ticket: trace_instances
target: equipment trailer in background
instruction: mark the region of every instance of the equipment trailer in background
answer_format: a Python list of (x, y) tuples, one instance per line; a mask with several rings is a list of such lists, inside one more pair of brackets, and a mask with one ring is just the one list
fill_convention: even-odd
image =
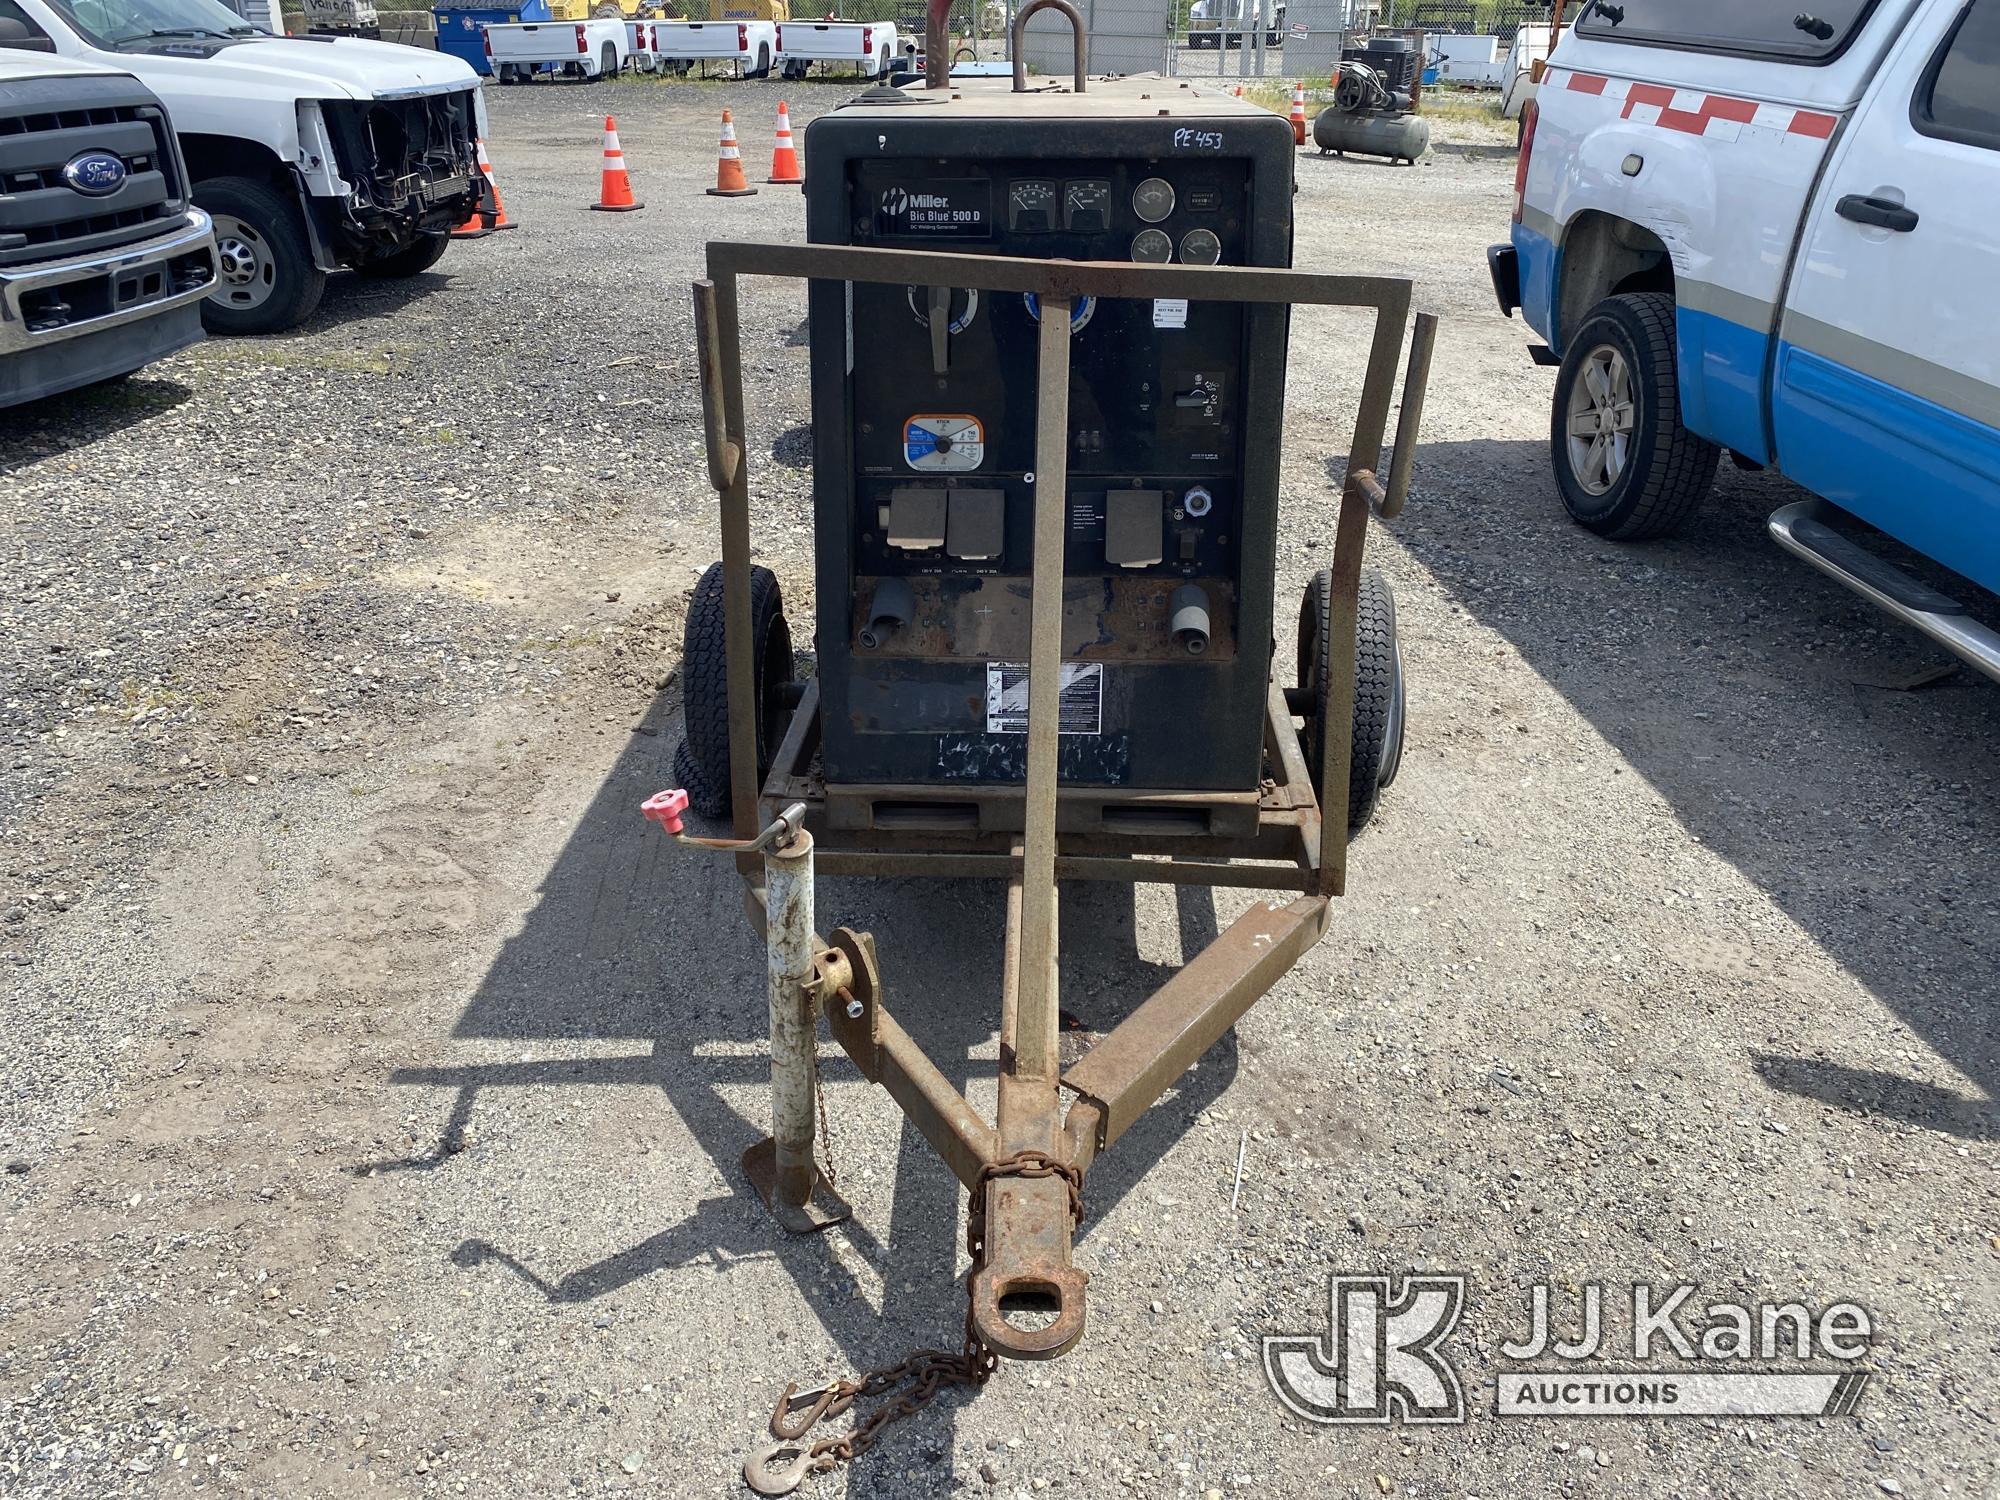
[[(723, 557), (699, 584), (688, 624), (685, 774), (697, 807), (730, 812), (736, 840), (694, 840), (680, 830), (689, 792), (660, 793), (643, 809), (684, 843), (734, 850), (768, 946), (774, 1132), (744, 1157), (747, 1172), (786, 1229), (812, 1231), (848, 1215), (813, 1163), (819, 1016), (865, 1077), (884, 1086), (972, 1193), (970, 1307), (963, 1353), (926, 1355), (897, 1374), (782, 1401), (745, 1478), (774, 1494), (858, 1451), (902, 1406), (891, 1401), (845, 1439), (809, 1439), (817, 1419), (897, 1383), (983, 1382), (1002, 1358), (1056, 1358), (1083, 1334), (1086, 1273), (1070, 1259), (1088, 1166), (1324, 934), (1346, 882), (1347, 842), (1397, 768), (1402, 677), (1387, 586), (1361, 566), (1368, 515), (1394, 516), (1406, 495), (1436, 320), (1418, 315), (1392, 462), (1379, 468), (1413, 296), (1408, 279), (1290, 271), (1293, 139), (1285, 119), (1213, 91), (1154, 77), (1085, 86), (1080, 22), (1066, 0), (1035, 0), (1015, 22), (1051, 4), (1078, 27), (1074, 83), (998, 89), (871, 90), (808, 127), (808, 246), (713, 243), (695, 301), (710, 480), (721, 498)], [(864, 931), (815, 932), (814, 874), (986, 876), (1008, 881), (997, 1120), (979, 1116), (885, 1009), (881, 976), (894, 966)], [(809, 683), (791, 683), (790, 638), (773, 576), (753, 565), (737, 284), (751, 275), (806, 279), (812, 328), (819, 663)], [(1328, 570), (1306, 590), (1296, 691), (1271, 682), (1279, 463), (1288, 304), (1370, 308), (1376, 316)], [(1270, 892), (1065, 1074), (1059, 1069), (1056, 952), (1058, 880), (1232, 885)]]

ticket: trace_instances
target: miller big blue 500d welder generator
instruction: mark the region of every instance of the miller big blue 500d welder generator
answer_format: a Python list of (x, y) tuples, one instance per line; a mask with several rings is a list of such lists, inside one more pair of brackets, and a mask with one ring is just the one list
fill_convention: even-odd
[[(921, 1364), (927, 1380), (985, 1380), (995, 1357), (1054, 1358), (1082, 1336), (1086, 1274), (1070, 1257), (1087, 1167), (1328, 930), (1353, 831), (1367, 821), (1401, 756), (1403, 681), (1388, 587), (1361, 563), (1369, 516), (1394, 517), (1406, 496), (1436, 320), (1416, 316), (1392, 455), (1382, 455), (1412, 311), (1407, 279), (1291, 270), (1293, 136), (1284, 118), (1178, 79), (1085, 80), (1081, 22), (1067, 0), (1029, 0), (1014, 25), (1015, 87), (874, 88), (811, 123), (805, 135), (809, 244), (712, 243), (695, 298), (710, 480), (720, 499), (724, 556), (697, 585), (686, 627), (682, 788), (660, 793), (643, 810), (684, 845), (733, 852), (768, 953), (773, 1133), (745, 1155), (747, 1174), (786, 1229), (809, 1232), (848, 1214), (813, 1157), (820, 1019), (866, 1078), (884, 1085), (969, 1190), (973, 1267), (965, 1351)], [(991, 876), (1008, 882), (996, 1119), (975, 1112), (883, 1005), (885, 957), (868, 932), (815, 930), (814, 874)], [(749, 456), (739, 346), (738, 286), (745, 275), (807, 280), (814, 440), (816, 668), (800, 681), (776, 576), (750, 561)], [(1065, 1071), (1060, 1064), (1055, 946), (1060, 881), (1233, 885), (1269, 892)], [(1291, 309), (1339, 305), (1374, 313), (1327, 568), (1307, 583), (1289, 670), (1273, 674), (1284, 373)], [(909, 1378), (912, 1367), (781, 1403), (750, 1482), (774, 1494), (873, 1441), (874, 1417), (847, 1439), (807, 1439), (815, 1421)], [(1077, 28), (1074, 78), (1030, 84), (1019, 63), (1026, 17), (1051, 7)], [(698, 838), (682, 825), (687, 808), (733, 821), (733, 838)], [(942, 10), (934, 5), (929, 58), (943, 59)]]

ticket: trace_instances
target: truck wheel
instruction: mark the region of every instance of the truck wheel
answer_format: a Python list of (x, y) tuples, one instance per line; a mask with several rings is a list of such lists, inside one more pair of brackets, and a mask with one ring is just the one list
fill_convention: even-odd
[(614, 77), (620, 70), (615, 45), (607, 42), (601, 49), (598, 79)]
[(767, 44), (760, 44), (758, 55), (758, 67), (747, 76), (756, 79), (764, 79), (769, 77), (771, 64), (769, 48)]
[[(1370, 822), (1382, 791), (1393, 782), (1400, 767), (1405, 725), (1405, 687), (1393, 594), (1377, 570), (1365, 566), (1360, 579), (1357, 616), (1355, 698), (1347, 808), (1349, 837), (1356, 835)], [(1298, 682), (1312, 697), (1301, 740), (1311, 781), (1324, 806), (1327, 800), (1320, 784), (1331, 662), (1330, 653), (1332, 580), (1330, 570), (1320, 570), (1309, 582), (1302, 603), (1298, 644)]]
[(424, 234), (404, 248), (373, 260), (362, 262), (355, 267), (356, 273), (368, 279), (388, 280), (408, 278), (427, 271), (438, 262), (450, 244), (449, 236), (444, 234)]
[(1670, 534), (1683, 524), (1711, 488), (1719, 457), (1719, 447), (1684, 428), (1679, 414), (1674, 299), (1663, 292), (1614, 295), (1597, 304), (1568, 342), (1555, 390), (1551, 427), (1553, 464), (1562, 501), (1573, 519), (1589, 530), (1615, 540), (1638, 541)]
[[(727, 816), (731, 803), (723, 565), (717, 561), (706, 570), (696, 586), (685, 623), (682, 680), (685, 739), (676, 761), (676, 774), (684, 781), (693, 809), (707, 817)], [(794, 668), (791, 635), (783, 613), (781, 591), (772, 571), (755, 565), (750, 569), (754, 680), (758, 691), (757, 765), (760, 784), (782, 731), (785, 714), (777, 704), (778, 690), (791, 681)]]
[(204, 328), (217, 335), (256, 335), (284, 331), (304, 321), (318, 308), (327, 275), (314, 264), (298, 205), (290, 196), (249, 178), (221, 176), (196, 183), (193, 198), (214, 219), (220, 273), (216, 291), (201, 305)]

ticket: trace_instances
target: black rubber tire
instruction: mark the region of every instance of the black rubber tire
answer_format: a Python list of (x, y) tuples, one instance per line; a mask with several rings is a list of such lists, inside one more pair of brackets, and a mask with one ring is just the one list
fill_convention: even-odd
[(769, 77), (771, 66), (770, 52), (767, 44), (760, 44), (758, 56), (759, 64), (755, 70), (748, 73), (747, 78), (763, 80)]
[[(676, 766), (695, 811), (707, 817), (727, 817), (731, 800), (723, 565), (717, 561), (704, 572), (693, 593), (684, 630), (682, 681), (685, 738)], [(759, 700), (757, 762), (760, 783), (769, 765), (786, 717), (776, 706), (779, 689), (792, 680), (794, 665), (791, 637), (777, 580), (769, 568), (751, 566), (751, 609), (754, 648), (753, 665)]]
[(206, 211), (231, 215), (255, 229), (273, 252), (274, 278), (271, 293), (261, 305), (246, 309), (233, 308), (213, 295), (201, 304), (204, 329), (217, 336), (259, 335), (285, 331), (305, 321), (319, 307), (327, 275), (314, 264), (300, 208), (292, 196), (255, 180), (239, 177), (215, 177), (195, 184), (194, 201)]
[(448, 234), (423, 235), (402, 250), (355, 266), (356, 273), (368, 279), (388, 280), (403, 279), (426, 272), (440, 260), (451, 243)]
[(614, 44), (608, 42), (601, 48), (598, 81), (613, 77), (620, 71), (617, 58), (617, 51)]
[[(1348, 799), (1349, 838), (1361, 832), (1373, 817), (1382, 791), (1393, 782), (1400, 766), (1406, 722), (1406, 696), (1393, 593), (1377, 570), (1364, 566), (1360, 581), (1357, 616), (1355, 701)], [(1319, 785), (1330, 673), (1330, 634), (1331, 572), (1322, 569), (1308, 583), (1301, 606), (1297, 661), (1299, 686), (1312, 694), (1311, 712), (1306, 715), (1302, 743), (1310, 778), (1324, 805), (1326, 797)]]
[[(1600, 301), (1568, 340), (1553, 399), (1551, 423), (1551, 458), (1559, 492), (1570, 517), (1588, 530), (1613, 540), (1635, 542), (1672, 534), (1686, 522), (1712, 487), (1721, 450), (1682, 426), (1678, 402), (1675, 301), (1668, 293), (1624, 293)], [(1606, 344), (1620, 351), (1631, 370), (1634, 412), (1630, 455), (1621, 475), (1603, 495), (1590, 495), (1572, 469), (1566, 428), (1570, 395), (1591, 353)]]

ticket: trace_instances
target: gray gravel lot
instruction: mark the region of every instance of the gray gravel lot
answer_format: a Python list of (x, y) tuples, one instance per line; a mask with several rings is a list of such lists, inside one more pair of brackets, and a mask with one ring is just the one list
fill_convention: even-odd
[[(710, 199), (717, 110), (730, 104), (760, 178), (774, 88), (632, 84), (491, 90), (492, 158), (518, 231), (452, 249), (437, 271), (398, 288), (341, 277), (297, 335), (196, 347), (125, 384), (0, 416), (0, 975), (0, 1330), (0, 1495), (728, 1494), (777, 1392), (952, 1338), (962, 1314), (959, 1191), (885, 1097), (829, 1057), (827, 1106), (852, 1222), (815, 1241), (782, 1240), (741, 1182), (737, 1157), (764, 1130), (762, 962), (727, 867), (649, 838), (635, 804), (670, 781), (686, 592), (718, 546), (700, 458), (687, 287), (708, 238), (801, 236), (801, 198)], [(2000, 1495), (1995, 856), (2000, 694), (1963, 673), (1908, 691), (1937, 658), (1762, 539), (1783, 484), (1730, 471), (1686, 540), (1619, 549), (1566, 522), (1545, 469), (1550, 375), (1491, 304), (1482, 249), (1505, 234), (1514, 159), (1501, 132), (1457, 122), (1422, 168), (1300, 157), (1298, 265), (1412, 275), (1445, 318), (1410, 509), (1370, 546), (1397, 589), (1411, 681), (1404, 771), (1362, 842), (1334, 932), (1093, 1172), (1077, 1257), (1091, 1273), (1091, 1332), (1074, 1354), (944, 1398), (810, 1494), (1613, 1496)], [(1864, 1302), (1879, 1318), (1873, 1381), (1854, 1417), (1766, 1422), (1495, 1419), (1496, 1346), (1521, 1331), (1527, 1286), (1698, 1280), (1703, 1298)], [(1313, 1428), (1286, 1415), (1259, 1373), (1259, 1336), (1324, 1328), (1328, 1271), (1464, 1270), (1474, 1293), (1454, 1344), (1477, 1410), (1464, 1428)], [(992, 1104), (1002, 895), (974, 884), (825, 881), (820, 918), (877, 932), (900, 1018), (979, 1106)], [(745, 299), (758, 539), (798, 622), (811, 619), (803, 292), (758, 284)], [(1065, 893), (1064, 1005), (1103, 1031), (1243, 906), (1240, 894), (1089, 888)], [(1281, 600), (1323, 563), (1359, 370), (1351, 321), (1311, 311), (1294, 318)], [(592, 215), (603, 109), (615, 107), (644, 213)], [(786, 91), (800, 125), (848, 92), (809, 84)]]

